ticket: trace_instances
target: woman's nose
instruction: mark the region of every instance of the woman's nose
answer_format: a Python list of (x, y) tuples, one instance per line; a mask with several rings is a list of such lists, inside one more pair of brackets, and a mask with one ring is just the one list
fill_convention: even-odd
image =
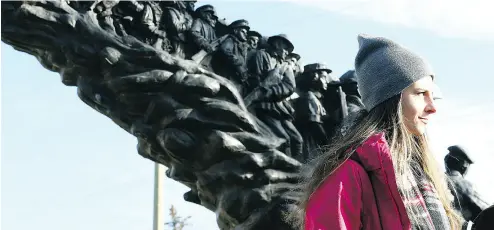
[(429, 96), (426, 108), (426, 112), (427, 112), (431, 114), (435, 113), (437, 112), (437, 108), (433, 98)]

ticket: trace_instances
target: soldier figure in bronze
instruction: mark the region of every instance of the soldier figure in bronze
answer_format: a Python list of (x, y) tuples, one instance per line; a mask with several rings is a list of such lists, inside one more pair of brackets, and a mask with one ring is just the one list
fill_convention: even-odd
[(298, 131), (292, 123), (294, 110), (287, 98), (295, 92), (296, 86), (292, 68), (284, 61), (289, 53), (293, 52), (294, 46), (284, 34), (269, 37), (268, 42), (268, 48), (259, 50), (248, 62), (248, 67), (251, 78), (255, 79), (254, 82), (259, 82), (257, 87), (245, 98), (246, 105), (251, 105), (257, 117), (267, 125), (272, 131), (276, 135), (286, 140), (286, 144), (283, 149), (286, 154), (293, 157), (297, 157), (301, 155), (302, 151), (302, 137)]
[(96, 12), (98, 21), (101, 28), (109, 32), (113, 32), (114, 33), (116, 32), (112, 15), (113, 15), (112, 8), (118, 4), (120, 0), (116, 0), (112, 1), (101, 1), (96, 4), (94, 10)]
[(207, 4), (197, 8), (195, 12), (196, 17), (192, 24), (190, 31), (191, 38), (194, 48), (193, 53), (196, 53), (202, 50), (206, 51), (208, 53), (212, 53), (215, 49), (211, 43), (217, 39), (215, 28), (218, 18), (215, 8), (211, 5)]
[(140, 37), (136, 34), (142, 32), (137, 30), (136, 26), (136, 22), (142, 17), (142, 12), (144, 9), (144, 5), (136, 0), (132, 0), (128, 1), (120, 1), (117, 5), (113, 7), (113, 16), (116, 33), (121, 36), (126, 36), (131, 35), (136, 37)]
[(251, 30), (248, 33), (248, 39), (249, 49), (256, 50), (258, 46), (258, 43), (260, 39), (262, 36), (259, 32)]
[(162, 21), (163, 15), (162, 2), (158, 1), (148, 1), (144, 2), (143, 1), (144, 7), (142, 15), (140, 22), (140, 28), (143, 33), (139, 33), (140, 40), (152, 46), (157, 49), (167, 51), (167, 52), (171, 49), (170, 45), (164, 25)]
[(364, 105), (361, 99), (360, 93), (358, 91), (358, 86), (356, 78), (355, 70), (349, 70), (343, 74), (340, 78), (340, 82), (342, 90), (345, 96), (347, 108), (347, 112), (348, 116), (344, 118), (341, 122), (341, 127), (340, 132), (344, 135), (348, 129), (352, 126), (355, 120), (358, 116), (360, 110), (364, 109)]
[(193, 16), (196, 0), (188, 1), (174, 1), (168, 2), (168, 5), (164, 9), (164, 22), (166, 26), (167, 35), (170, 42), (171, 48), (170, 53), (175, 56), (182, 58), (188, 58), (192, 55), (187, 45), (188, 39), (188, 35), (187, 34), (191, 28), (194, 20)]
[(468, 169), (474, 162), (461, 146), (456, 145), (448, 147), (449, 152), (444, 159), (446, 170), (446, 175), (450, 181), (449, 185), (454, 197), (454, 207), (459, 210), (466, 221), (473, 221), (479, 215), (482, 210), (486, 209), (489, 205), (477, 192), (474, 188), (473, 184), (465, 179), (464, 177), (467, 173)]
[(301, 56), (299, 54), (292, 52), (287, 56), (286, 60), (290, 66), (291, 66), (294, 71), (295, 78), (296, 78), (301, 75), (304, 70), (303, 69), (300, 63)]
[(345, 117), (347, 117), (348, 113), (347, 105), (345, 95), (342, 89), (341, 81), (337, 77), (332, 74), (332, 70), (328, 69), (327, 79), (328, 85), (327, 90), (323, 91), (323, 96), (321, 101), (325, 109), (326, 109), (327, 115), (324, 119), (324, 126), (328, 139), (328, 140), (332, 140), (334, 136), (340, 134), (340, 128)]
[(248, 71), (247, 72), (246, 62), (248, 50), (247, 38), (247, 34), (250, 28), (248, 21), (242, 19), (233, 22), (229, 25), (230, 29), (230, 34), (223, 40), (213, 58), (212, 67), (216, 73), (229, 79), (237, 86), (238, 89), (242, 94), (243, 88), (247, 87)]
[(340, 81), (343, 92), (344, 92), (347, 105), (347, 108), (348, 114), (354, 113), (359, 111), (364, 108), (363, 101), (362, 103), (361, 97), (358, 91), (358, 86), (356, 78), (356, 75), (354, 70), (349, 70), (340, 77)]
[(304, 71), (297, 80), (297, 87), (299, 90), (299, 98), (295, 100), (295, 125), (300, 132), (303, 138), (303, 154), (298, 160), (302, 162), (306, 162), (314, 157), (317, 153), (319, 147), (328, 143), (327, 136), (323, 126), (323, 119), (326, 115), (326, 112), (320, 101), (323, 91), (327, 89), (327, 76), (329, 69), (328, 67), (321, 63), (316, 63), (312, 64), (309, 64), (304, 67)]

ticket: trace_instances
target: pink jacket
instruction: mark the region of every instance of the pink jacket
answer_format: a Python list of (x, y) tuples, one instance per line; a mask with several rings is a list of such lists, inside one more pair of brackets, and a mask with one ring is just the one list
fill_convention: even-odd
[(340, 229), (351, 230), (358, 230), (362, 229), (369, 230), (394, 230), (411, 229), (411, 225), (407, 215), (405, 207), (398, 190), (390, 153), (389, 146), (383, 134), (376, 134), (365, 141), (348, 160), (341, 165), (335, 172), (326, 179), (309, 200), (305, 215), (305, 230), (336, 230)]

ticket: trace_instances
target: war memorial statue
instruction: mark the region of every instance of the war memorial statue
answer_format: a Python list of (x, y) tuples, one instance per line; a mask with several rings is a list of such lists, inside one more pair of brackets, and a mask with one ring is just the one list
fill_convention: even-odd
[(464, 177), (467, 173), (470, 165), (474, 163), (472, 159), (462, 147), (457, 145), (448, 147), (449, 152), (444, 159), (446, 170), (446, 176), (448, 177), (450, 190), (454, 193), (454, 205), (456, 209), (460, 211), (463, 217), (467, 221), (471, 221), (473, 222), (480, 213), (489, 206), (489, 205), (475, 189), (472, 183), (466, 180)]
[(218, 228), (223, 229), (294, 229), (284, 218), (298, 199), (298, 194), (290, 192), (299, 181), (299, 168), (314, 156), (319, 145), (330, 143), (332, 136), (343, 134), (341, 127), (345, 119), (363, 107), (352, 70), (340, 78), (333, 76), (330, 67), (322, 63), (311, 63), (302, 68), (300, 52), (294, 53), (296, 47), (285, 34), (263, 36), (249, 24), (248, 19), (234, 18), (229, 24), (212, 5), (196, 6), (196, 1), (77, 1), (59, 0), (55, 1), (1, 1), (2, 41), (17, 50), (35, 56), (43, 67), (60, 74), (63, 85), (77, 88), (79, 98), (86, 104), (107, 117), (138, 140), (137, 152), (143, 157), (166, 166), (168, 177), (189, 187), (190, 191), (184, 194), (184, 199), (202, 206), (216, 213)]

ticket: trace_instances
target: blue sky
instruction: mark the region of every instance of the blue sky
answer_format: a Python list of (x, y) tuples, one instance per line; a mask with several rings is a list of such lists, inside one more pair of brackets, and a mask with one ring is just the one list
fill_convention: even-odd
[[(34, 57), (21, 53), (2, 43), (1, 48), (1, 204), (1, 228), (7, 230), (41, 229), (60, 230), (112, 229), (131, 230), (152, 229), (153, 163), (139, 156), (136, 151), (136, 140), (110, 120), (87, 106), (77, 97), (76, 88), (63, 86), (58, 75), (43, 68)], [(427, 58), (435, 70), (438, 84), (444, 95), (436, 121), (430, 127), (433, 145), (440, 160), (446, 152), (446, 146), (460, 143), (470, 150), (476, 162), (468, 177), (490, 201), (494, 201), (494, 186), (490, 177), (494, 172), (489, 163), (494, 163), (493, 136), (494, 98), (491, 94), (494, 76), (490, 68), (494, 62), (494, 30), (485, 10), (474, 1), (468, 11), (460, 5), (440, 5), (446, 11), (438, 11), (438, 4), (423, 5), (424, 1), (417, 1), (413, 4), (402, 1), (379, 1), (354, 0), (350, 1), (310, 1), (302, 3), (251, 1), (213, 1), (219, 15), (231, 21), (243, 18), (249, 20), (252, 28), (266, 35), (286, 33), (295, 45), (295, 52), (301, 54), (304, 63), (319, 61), (327, 63), (337, 76), (351, 68), (358, 47), (356, 37), (359, 32), (391, 38)], [(186, 189), (177, 182), (165, 180), (164, 191), (165, 209), (174, 204), (182, 216), (192, 216), (188, 229), (216, 229), (215, 214), (197, 205), (184, 202), (182, 196)]]

